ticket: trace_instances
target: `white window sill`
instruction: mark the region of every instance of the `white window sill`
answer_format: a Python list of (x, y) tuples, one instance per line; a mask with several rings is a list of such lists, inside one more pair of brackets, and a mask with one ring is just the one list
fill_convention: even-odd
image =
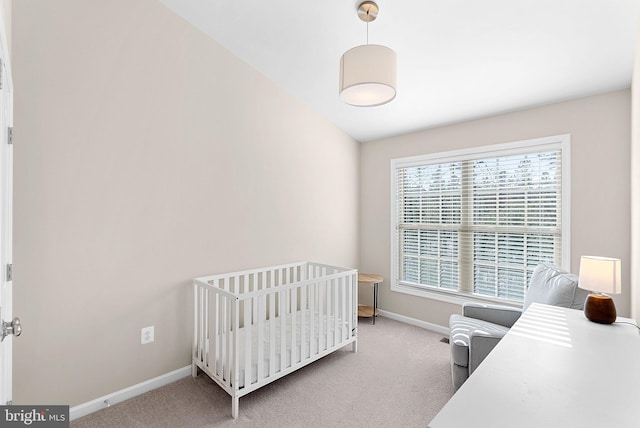
[(471, 302), (490, 304), (496, 304), (518, 308), (522, 308), (522, 303), (468, 293), (431, 288), (421, 287), (400, 283), (391, 285), (391, 291), (397, 292), (444, 302), (460, 305), (464, 303)]

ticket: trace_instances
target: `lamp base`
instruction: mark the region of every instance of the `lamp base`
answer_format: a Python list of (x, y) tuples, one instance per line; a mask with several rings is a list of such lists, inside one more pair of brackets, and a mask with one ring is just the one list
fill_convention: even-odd
[(599, 294), (589, 294), (585, 302), (584, 313), (586, 318), (593, 322), (604, 324), (612, 324), (616, 319), (617, 315), (614, 302), (610, 296)]

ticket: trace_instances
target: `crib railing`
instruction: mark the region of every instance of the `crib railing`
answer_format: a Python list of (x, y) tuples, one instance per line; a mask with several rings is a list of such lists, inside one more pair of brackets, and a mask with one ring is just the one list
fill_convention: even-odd
[(198, 366), (232, 396), (232, 415), (237, 418), (239, 397), (261, 387), (350, 343), (357, 351), (357, 270), (342, 268), (310, 262), (292, 264), (198, 278), (194, 280), (194, 310), (193, 373), (195, 377)]

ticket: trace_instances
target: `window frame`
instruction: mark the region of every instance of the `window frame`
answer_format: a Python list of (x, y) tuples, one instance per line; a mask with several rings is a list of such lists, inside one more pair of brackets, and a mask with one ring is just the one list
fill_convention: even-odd
[(407, 157), (391, 159), (390, 164), (391, 187), (390, 192), (391, 211), (390, 232), (391, 253), (390, 268), (391, 276), (390, 287), (391, 291), (456, 304), (472, 301), (495, 303), (517, 307), (521, 307), (522, 303), (489, 296), (480, 295), (458, 290), (448, 290), (425, 285), (417, 286), (402, 283), (399, 279), (399, 271), (400, 263), (399, 256), (398, 199), (398, 169), (429, 164), (472, 160), (481, 158), (506, 156), (555, 150), (559, 150), (561, 154), (561, 166), (562, 170), (561, 183), (561, 267), (568, 271), (570, 266), (570, 257), (571, 229), (570, 225), (571, 211), (570, 179), (571, 175), (570, 166), (570, 133), (552, 136), (476, 147)]

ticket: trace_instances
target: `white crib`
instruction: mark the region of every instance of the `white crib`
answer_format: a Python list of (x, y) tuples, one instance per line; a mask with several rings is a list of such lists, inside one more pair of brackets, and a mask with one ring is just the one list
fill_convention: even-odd
[(194, 279), (194, 325), (192, 375), (196, 377), (198, 367), (232, 396), (232, 418), (238, 417), (239, 398), (348, 344), (352, 344), (352, 351), (357, 352), (357, 270), (342, 268), (310, 262), (297, 263), (245, 271), (208, 276)]

